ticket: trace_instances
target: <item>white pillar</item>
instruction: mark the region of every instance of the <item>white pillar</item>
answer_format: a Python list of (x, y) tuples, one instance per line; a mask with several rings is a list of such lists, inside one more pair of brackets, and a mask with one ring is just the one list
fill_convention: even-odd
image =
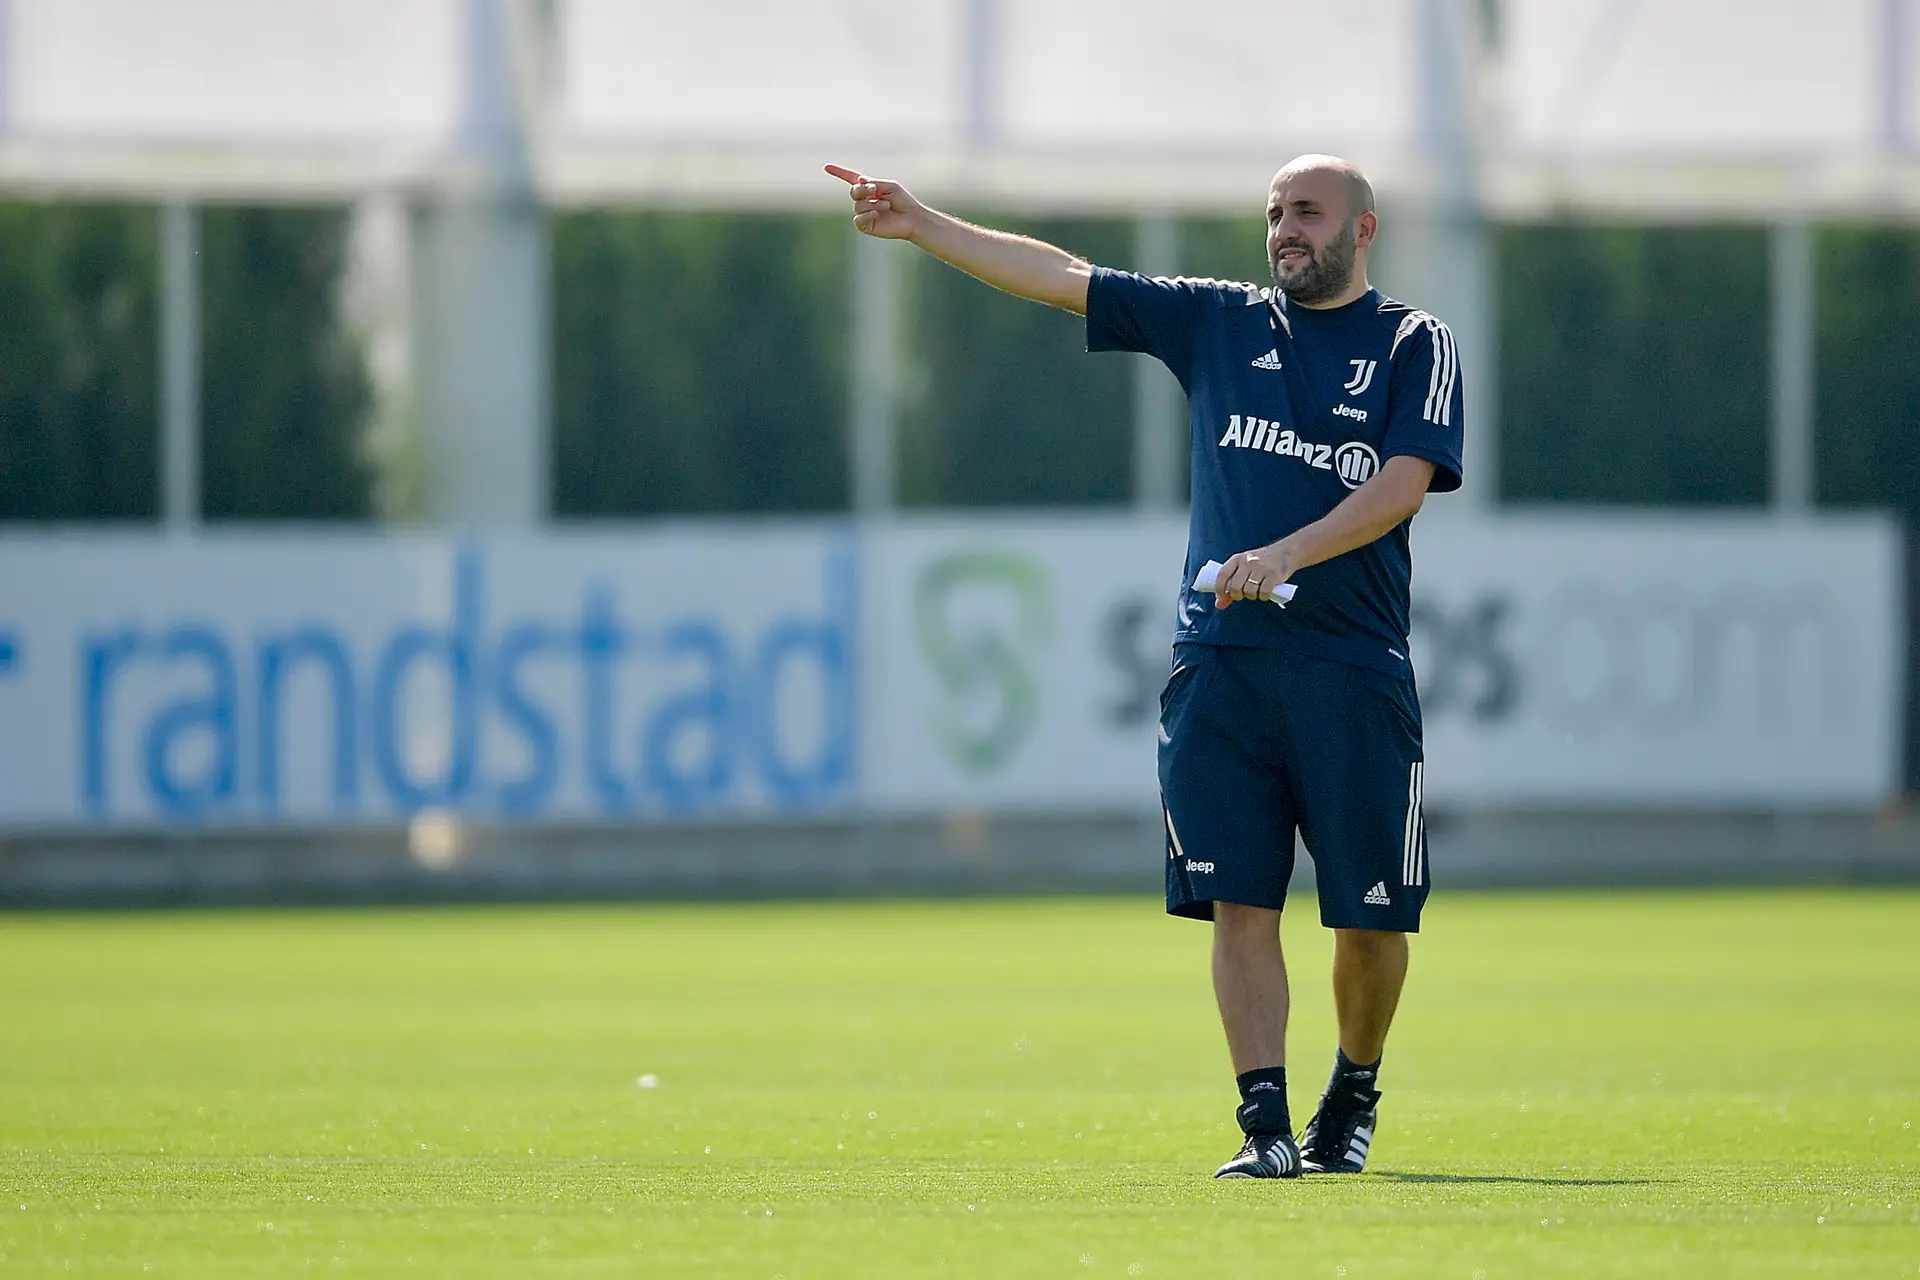
[[(1189, 444), (1185, 427), (1184, 396), (1177, 380), (1160, 361), (1150, 356), (1138, 355), (1133, 358), (1132, 434), (1133, 488), (1135, 507), (1144, 512), (1164, 512), (1183, 508), (1187, 500), (1182, 466)], [(1138, 269), (1149, 277), (1178, 275), (1180, 254), (1178, 222), (1168, 214), (1153, 214), (1140, 217), (1135, 224), (1135, 258)]]
[(1889, 153), (1898, 153), (1909, 149), (1907, 121), (1910, 50), (1910, 0), (1881, 0), (1881, 28), (1879, 35), (1881, 50), (1880, 105), (1882, 145)]
[(857, 234), (853, 248), (851, 268), (852, 336), (849, 458), (852, 471), (852, 505), (861, 516), (890, 513), (897, 505), (897, 447), (900, 347), (899, 343), (901, 254), (911, 251), (905, 246)]
[(478, 176), (442, 192), (423, 212), (417, 230), (417, 391), (422, 431), (424, 512), (437, 523), (522, 527), (542, 520), (549, 501), (548, 352), (549, 261), (546, 216), (533, 189), (522, 105), (521, 66), (528, 60), (515, 43), (529, 38), (529, 27), (509, 0), (466, 0), (466, 87), (459, 141)]
[(420, 356), (417, 391), (422, 425), (423, 464), (422, 507), (431, 521), (452, 525), (517, 527), (538, 524), (548, 509), (548, 248), (544, 211), (529, 201), (454, 200), (433, 204), (421, 215), (418, 294), (421, 305), (415, 339)]
[(1475, 7), (1467, 0), (1422, 0), (1419, 10), (1421, 103), (1426, 184), (1409, 202), (1383, 211), (1380, 246), (1372, 276), (1384, 291), (1445, 321), (1453, 332), (1460, 360), (1466, 413), (1463, 429), (1464, 489), (1426, 508), (1431, 512), (1482, 513), (1495, 503), (1498, 491), (1499, 411), (1494, 257), (1478, 184), (1478, 84), (1482, 35)]
[(1805, 222), (1780, 223), (1772, 229), (1770, 242), (1771, 424), (1771, 503), (1777, 512), (1803, 512), (1813, 507), (1815, 488), (1815, 277), (1813, 235)]
[(353, 206), (349, 226), (346, 270), (342, 293), (343, 310), (362, 351), (373, 401), (363, 440), (366, 454), (376, 469), (373, 509), (377, 518), (388, 523), (424, 517), (419, 431), (414, 397), (415, 353), (413, 238), (412, 214), (405, 196), (395, 191), (375, 191), (362, 196)]
[(171, 533), (189, 533), (199, 524), (201, 503), (201, 305), (198, 209), (190, 203), (175, 200), (162, 206), (160, 214), (160, 264), (159, 351), (162, 524)]
[(12, 98), (11, 89), (13, 80), (11, 0), (0, 0), (0, 137), (4, 137), (10, 130), (12, 114)]
[(965, 0), (961, 86), (963, 97), (961, 116), (967, 144), (982, 148), (990, 146), (998, 137), (1000, 17), (998, 0)]

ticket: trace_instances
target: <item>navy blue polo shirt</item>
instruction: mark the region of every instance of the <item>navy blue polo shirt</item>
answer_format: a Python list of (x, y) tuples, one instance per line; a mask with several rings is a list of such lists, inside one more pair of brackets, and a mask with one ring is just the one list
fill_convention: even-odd
[(1089, 351), (1124, 350), (1152, 354), (1168, 366), (1188, 394), (1192, 476), (1190, 533), (1175, 642), (1285, 649), (1403, 675), (1410, 674), (1407, 644), (1411, 565), (1408, 521), (1363, 547), (1296, 572), (1297, 598), (1284, 609), (1249, 601), (1216, 611), (1211, 594), (1190, 587), (1203, 563), (1265, 546), (1321, 518), (1395, 455), (1420, 456), (1436, 465), (1432, 491), (1456, 490), (1461, 483), (1462, 389), (1453, 337), (1443, 322), (1372, 290), (1343, 307), (1321, 310), (1289, 305), (1283, 291), (1205, 279), (1164, 279), (1096, 267), (1088, 291), (1087, 342)]

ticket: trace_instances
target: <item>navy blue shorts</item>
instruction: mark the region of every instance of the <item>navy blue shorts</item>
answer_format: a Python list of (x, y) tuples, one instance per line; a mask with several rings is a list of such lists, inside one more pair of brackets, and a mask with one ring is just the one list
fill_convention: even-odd
[(1285, 905), (1297, 830), (1314, 864), (1323, 926), (1416, 933), (1428, 889), (1427, 842), (1422, 810), (1423, 762), (1420, 713), (1414, 680), (1344, 663), (1267, 649), (1181, 644), (1162, 698), (1159, 773), (1167, 839), (1166, 908), (1172, 915), (1211, 920), (1215, 901), (1278, 909)]

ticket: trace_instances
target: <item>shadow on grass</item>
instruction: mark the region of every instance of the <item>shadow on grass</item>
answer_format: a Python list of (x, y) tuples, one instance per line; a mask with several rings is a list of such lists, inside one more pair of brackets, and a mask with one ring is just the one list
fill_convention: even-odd
[(1408, 1183), (1439, 1184), (1515, 1184), (1574, 1187), (1653, 1186), (1658, 1180), (1629, 1178), (1621, 1179), (1534, 1177), (1507, 1175), (1461, 1175), (1441, 1173), (1395, 1172), (1382, 1171), (1369, 1175), (1377, 1178)]

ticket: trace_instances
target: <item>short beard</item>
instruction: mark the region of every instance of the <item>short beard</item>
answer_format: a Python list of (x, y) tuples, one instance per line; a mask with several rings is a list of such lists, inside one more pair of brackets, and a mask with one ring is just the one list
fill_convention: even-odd
[(1347, 290), (1353, 279), (1357, 249), (1357, 219), (1348, 219), (1339, 234), (1325, 249), (1323, 256), (1309, 248), (1310, 260), (1291, 285), (1280, 282), (1277, 257), (1271, 265), (1276, 283), (1291, 301), (1309, 306), (1318, 305), (1332, 300)]

